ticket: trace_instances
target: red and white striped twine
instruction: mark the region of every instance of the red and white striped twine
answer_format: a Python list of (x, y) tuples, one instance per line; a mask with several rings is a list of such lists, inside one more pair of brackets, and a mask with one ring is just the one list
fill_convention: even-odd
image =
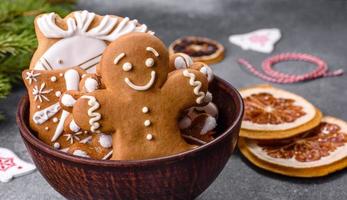
[[(328, 67), (326, 62), (319, 58), (315, 56), (307, 54), (301, 53), (284, 53), (282, 54), (276, 55), (268, 58), (263, 61), (262, 65), (263, 73), (259, 71), (245, 59), (238, 59), (238, 63), (243, 66), (256, 76), (264, 80), (271, 82), (286, 84), (287, 83), (293, 83), (311, 80), (323, 77), (341, 76), (344, 72), (343, 69), (336, 70), (331, 72), (328, 71)], [(313, 63), (317, 66), (316, 69), (307, 73), (297, 75), (282, 73), (273, 69), (273, 65), (282, 62), (286, 61), (301, 61)]]

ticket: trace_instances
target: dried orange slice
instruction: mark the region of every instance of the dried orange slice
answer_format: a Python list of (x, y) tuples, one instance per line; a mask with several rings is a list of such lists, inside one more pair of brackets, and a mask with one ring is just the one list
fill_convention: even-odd
[(311, 129), (318, 125), (320, 123), (322, 115), (320, 111), (304, 98), (290, 92), (267, 85), (259, 85), (257, 86), (241, 90), (240, 91), (241, 95), (243, 98), (245, 107), (245, 111), (240, 133), (240, 136), (255, 139), (279, 139), (291, 137)]
[(267, 144), (266, 142), (262, 141), (243, 138), (240, 138), (239, 143), (239, 147), (243, 155), (252, 163), (261, 168), (277, 173), (290, 176), (303, 177), (314, 177), (323, 176), (341, 169), (347, 167), (347, 124), (345, 121), (331, 117), (324, 117), (319, 125), (315, 128), (301, 135), (289, 139), (273, 141)]
[(189, 36), (181, 38), (180, 38), (171, 43), (169, 47), (169, 52), (170, 54), (179, 53), (184, 53), (188, 55), (192, 58), (194, 62), (203, 62), (207, 64), (215, 63), (221, 61), (224, 57), (224, 48), (221, 44), (216, 41), (212, 40), (208, 38), (193, 36)]

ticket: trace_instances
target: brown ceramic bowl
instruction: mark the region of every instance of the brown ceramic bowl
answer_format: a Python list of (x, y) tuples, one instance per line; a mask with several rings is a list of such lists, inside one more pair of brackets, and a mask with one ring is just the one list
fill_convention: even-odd
[(28, 126), (29, 102), (27, 96), (23, 97), (19, 103), (17, 115), (17, 121), (21, 135), (30, 154), (39, 171), (53, 188), (68, 199), (162, 199), (166, 200), (173, 199), (180, 199), (184, 200), (193, 199), (203, 192), (215, 179), (224, 167), (235, 148), (237, 142), (243, 111), (243, 103), (238, 91), (228, 83), (217, 77), (210, 86), (210, 90), (213, 94), (214, 100), (219, 109), (220, 115), (219, 115), (217, 131), (218, 137), (214, 140), (196, 149), (181, 153), (176, 155), (146, 160), (126, 161), (109, 161), (95, 160), (72, 156), (62, 152), (53, 149), (39, 140)]

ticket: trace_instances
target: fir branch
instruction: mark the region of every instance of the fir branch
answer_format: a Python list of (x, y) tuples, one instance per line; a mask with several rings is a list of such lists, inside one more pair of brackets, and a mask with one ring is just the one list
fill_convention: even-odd
[(30, 32), (26, 31), (22, 33), (17, 35), (18, 34), (13, 34), (9, 33), (1, 34), (0, 32), (0, 58), (3, 58), (7, 56), (16, 56), (22, 53), (29, 52), (33, 51), (37, 44), (37, 42), (35, 36)]

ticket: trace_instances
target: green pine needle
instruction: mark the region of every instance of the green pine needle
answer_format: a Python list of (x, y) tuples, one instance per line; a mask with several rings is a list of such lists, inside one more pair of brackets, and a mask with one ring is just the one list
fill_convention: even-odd
[[(5, 98), (11, 90), (13, 84), (17, 84), (21, 76), (21, 71), (29, 66), (32, 55), (37, 47), (37, 43), (34, 28), (34, 20), (36, 15), (49, 12), (55, 12), (63, 17), (73, 10), (73, 5), (70, 3), (51, 4), (46, 0), (0, 0), (0, 56), (0, 99)], [(3, 117), (0, 112), (0, 122)]]

